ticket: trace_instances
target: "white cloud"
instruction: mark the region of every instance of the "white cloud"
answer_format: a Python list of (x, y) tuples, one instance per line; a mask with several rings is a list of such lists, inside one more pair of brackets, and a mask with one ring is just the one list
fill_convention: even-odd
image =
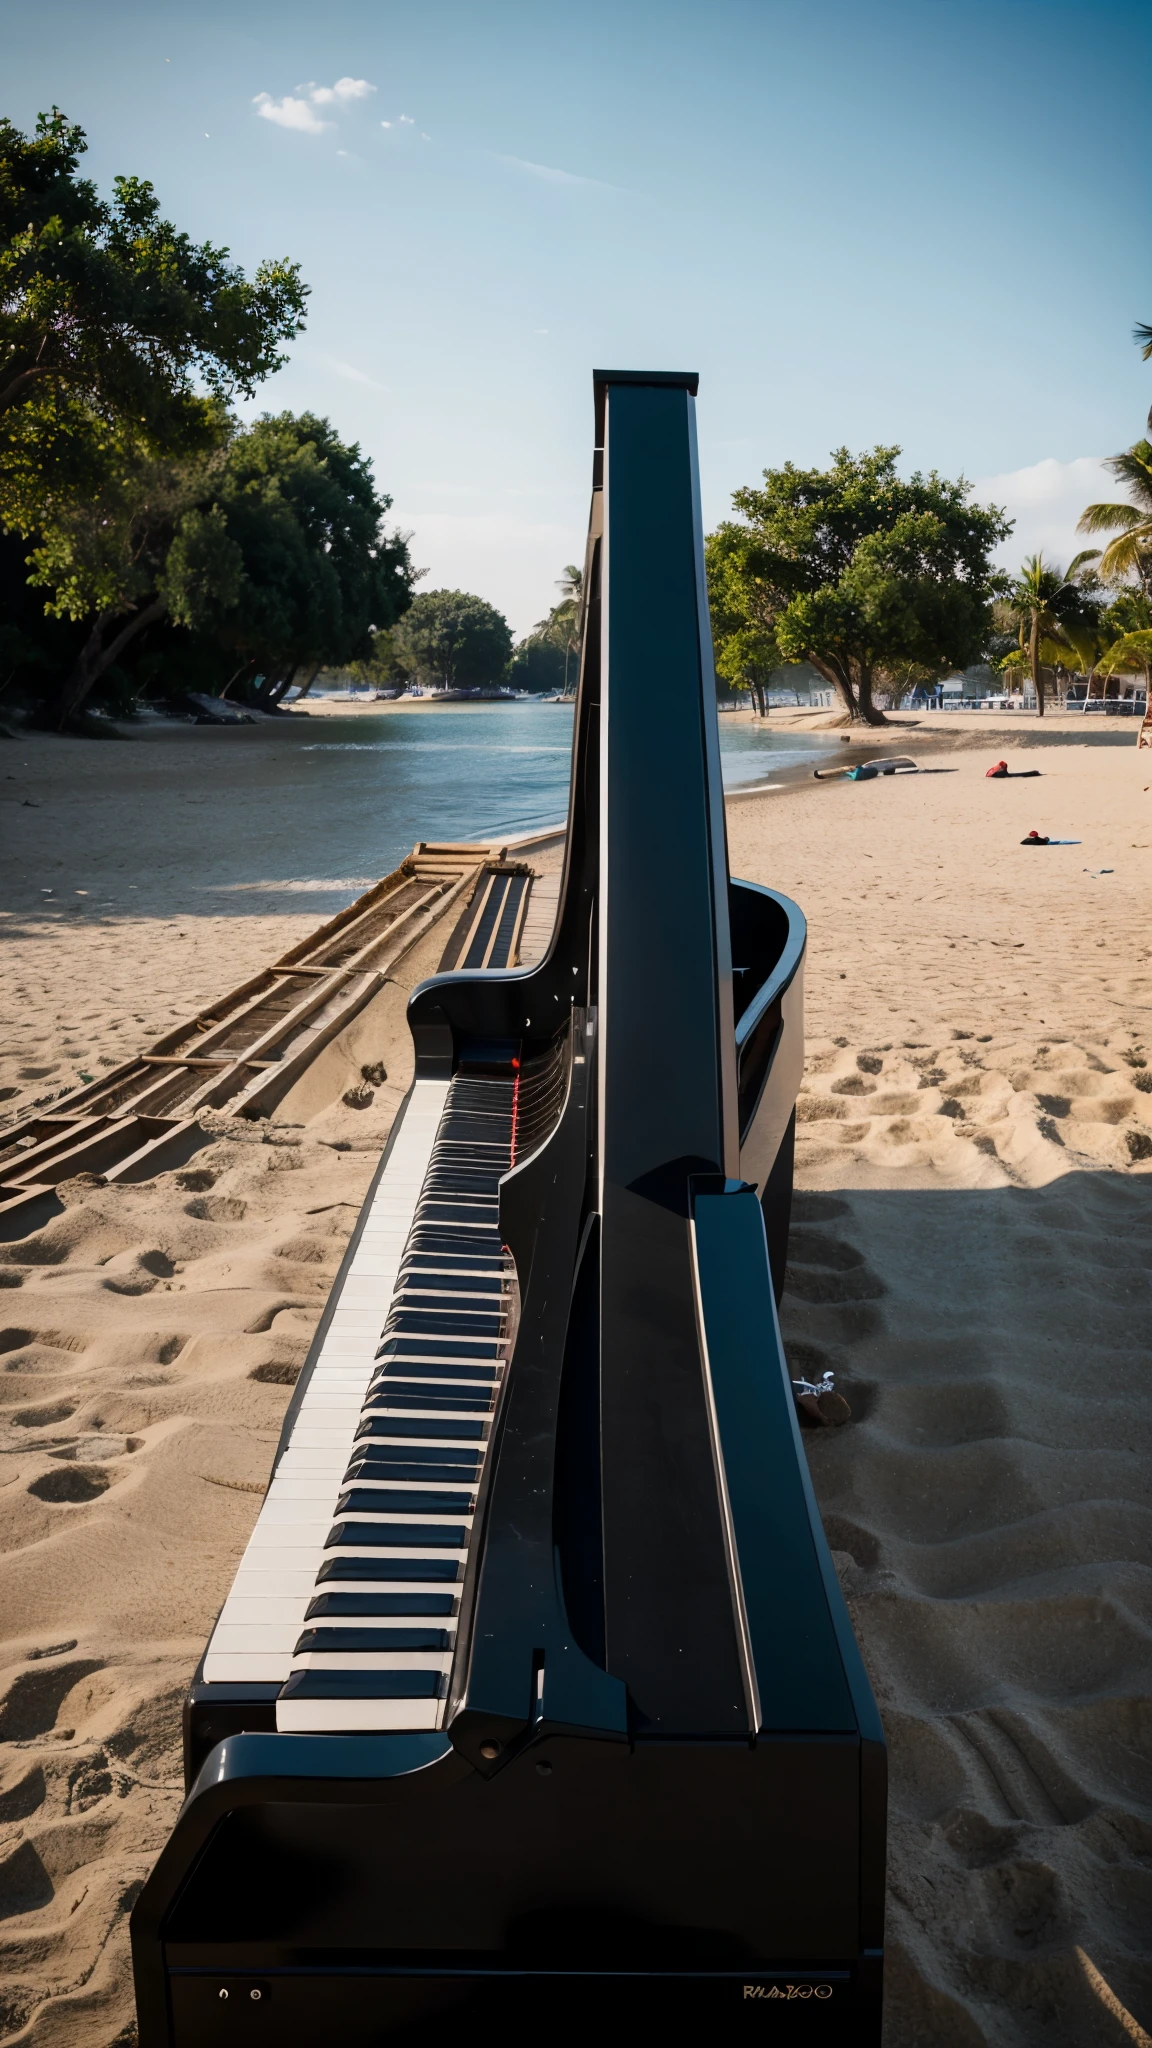
[(414, 125), (414, 118), (403, 114), (401, 114), (399, 118), (402, 125)]
[(334, 125), (331, 121), (321, 119), (314, 110), (319, 106), (337, 106), (366, 97), (377, 90), (368, 80), (343, 77), (330, 87), (310, 82), (298, 87), (296, 95), (286, 95), (277, 101), (267, 91), (256, 95), (253, 102), (260, 116), (288, 129), (310, 134), (320, 134)]
[(311, 92), (311, 98), (315, 104), (331, 104), (361, 99), (365, 98), (376, 91), (376, 87), (366, 80), (347, 77), (340, 78), (332, 87), (314, 87)]
[(311, 134), (320, 134), (334, 124), (319, 118), (308, 101), (289, 95), (277, 101), (265, 91), (255, 96), (253, 102), (260, 116), (288, 129)]
[(491, 152), (497, 161), (512, 169), (532, 176), (542, 181), (558, 185), (604, 191), (616, 191), (621, 189), (596, 179), (571, 173), (563, 170), (498, 152)]
[(1026, 556), (1040, 552), (1063, 568), (1080, 550), (1095, 543), (1076, 533), (1077, 521), (1088, 503), (1103, 499), (1112, 500), (1124, 495), (1099, 458), (1082, 457), (1063, 462), (1050, 457), (1024, 468), (976, 479), (974, 486), (975, 503), (1001, 505), (1016, 523), (1013, 532), (997, 551), (998, 560), (1010, 567), (1017, 568)]
[(380, 126), (386, 129), (390, 129), (392, 125), (391, 121), (387, 120), (381, 120)]

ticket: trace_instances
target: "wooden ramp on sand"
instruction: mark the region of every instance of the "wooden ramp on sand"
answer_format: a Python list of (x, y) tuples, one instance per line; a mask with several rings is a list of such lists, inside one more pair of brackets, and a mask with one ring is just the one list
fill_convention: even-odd
[[(420, 842), (392, 873), (260, 973), (165, 1035), (139, 1056), (0, 1133), (0, 1225), (11, 1226), (63, 1181), (79, 1173), (96, 1173), (109, 1182), (142, 1180), (183, 1163), (204, 1139), (196, 1118), (201, 1110), (253, 1119), (268, 1114), (319, 1053), (357, 1015), (413, 946), (457, 903), (462, 909), (445, 953), (445, 966), (465, 953), (472, 965), (514, 965), (532, 893), (532, 871), (523, 861), (509, 861), (505, 845)], [(479, 944), (485, 958), (471, 961)]]

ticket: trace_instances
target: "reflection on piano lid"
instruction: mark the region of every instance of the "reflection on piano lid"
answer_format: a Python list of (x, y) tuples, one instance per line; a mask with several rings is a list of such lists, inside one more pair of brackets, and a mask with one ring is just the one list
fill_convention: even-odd
[(702, 552), (692, 377), (604, 371), (595, 377), (596, 435), (566, 851), (551, 942), (529, 967), (511, 965), (529, 914), (530, 876), (518, 870), (491, 881), (454, 932), (446, 966), (409, 1000), (416, 1072), (288, 1412), (270, 1488), (187, 1703), (188, 1803), (132, 1917), (141, 2048), (193, 2048), (216, 2039), (222, 1998), (276, 2003), (275, 2040), (289, 2048), (335, 2030), (351, 2048), (401, 2039), (435, 2015), (562, 2026), (631, 2012), (747, 2028), (764, 1999), (780, 1999), (825, 2041), (879, 2042), (884, 1860), (884, 1741), (812, 1497), (775, 1313), (788, 1239), (795, 1100), (803, 1065), (803, 916), (784, 896), (729, 877)]

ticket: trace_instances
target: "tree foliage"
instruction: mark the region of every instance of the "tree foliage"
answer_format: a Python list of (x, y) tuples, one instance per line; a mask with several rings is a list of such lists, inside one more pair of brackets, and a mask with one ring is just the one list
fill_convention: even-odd
[(1113, 533), (1117, 535), (1097, 557), (1099, 574), (1107, 581), (1134, 575), (1146, 591), (1152, 590), (1152, 442), (1143, 439), (1124, 452), (1106, 460), (1105, 466), (1129, 491), (1128, 501), (1094, 503), (1086, 508), (1078, 524), (1078, 530), (1086, 535)]
[(858, 456), (835, 450), (829, 470), (801, 470), (790, 464), (764, 473), (763, 486), (738, 489), (732, 501), (740, 520), (727, 522), (708, 538), (706, 557), (719, 672), (736, 682), (783, 664), (806, 660), (834, 685), (853, 720), (884, 722), (874, 698), (910, 672), (936, 676), (977, 659), (990, 628), (990, 603), (1001, 581), (991, 567), (991, 551), (1011, 528), (1000, 510), (969, 505), (970, 485), (919, 473), (905, 481), (896, 474), (897, 447), (879, 447)]
[(512, 654), (512, 635), (503, 615), (481, 598), (464, 592), (440, 589), (417, 595), (395, 632), (394, 641), (399, 658), (409, 672), (422, 682), (459, 688), (490, 687), (504, 680)]
[(32, 583), (47, 591), (47, 613), (85, 623), (87, 633), (58, 695), (57, 722), (73, 719), (96, 683), (138, 635), (164, 619), (227, 651), (242, 695), (270, 707), (278, 703), (299, 669), (360, 659), (372, 652), (373, 630), (392, 626), (409, 603), (413, 576), (404, 536), (388, 533), (384, 522), (391, 500), (377, 492), (369, 462), (356, 444), (344, 444), (326, 419), (286, 414), (264, 417), (244, 431), (231, 422), (218, 449), (177, 460), (152, 454), (135, 436), (108, 437), (108, 464), (102, 487), (92, 498), (68, 494), (47, 499), (29, 559)]
[(405, 536), (387, 532), (384, 522), (392, 500), (377, 491), (369, 461), (357, 444), (344, 444), (328, 421), (313, 414), (266, 416), (235, 437), (226, 454), (214, 501), (241, 563), (242, 593), (233, 605), (221, 605), (215, 627), (224, 643), (265, 678), (260, 695), (277, 702), (301, 667), (314, 674), (321, 665), (341, 666), (372, 656), (374, 633), (389, 630), (407, 609), (414, 579)]
[(1067, 572), (1045, 562), (1042, 553), (1027, 558), (1019, 574), (996, 604), (996, 622), (1017, 634), (1019, 667), (1027, 663), (1036, 694), (1038, 716), (1045, 715), (1044, 662), (1058, 659), (1065, 649), (1077, 658), (1071, 665), (1090, 667), (1100, 647), (1102, 597), (1092, 565), (1096, 559), (1095, 551), (1085, 551), (1074, 559)]
[(583, 568), (569, 563), (556, 583), (562, 598), (518, 645), (513, 656), (513, 679), (524, 688), (541, 692), (569, 689), (575, 683), (578, 660), (583, 589)]
[(58, 405), (77, 398), (104, 424), (130, 425), (148, 442), (171, 450), (212, 440), (212, 411), (203, 398), (247, 394), (284, 360), (280, 346), (300, 331), (306, 296), (297, 265), (283, 260), (262, 263), (250, 282), (224, 248), (194, 242), (163, 217), (152, 185), (142, 178), (118, 177), (111, 202), (101, 198), (92, 182), (77, 175), (85, 134), (54, 108), (27, 138), (10, 120), (0, 119), (0, 418), (11, 431), (12, 416), (32, 407), (40, 413), (39, 440), (49, 444), (59, 432)]

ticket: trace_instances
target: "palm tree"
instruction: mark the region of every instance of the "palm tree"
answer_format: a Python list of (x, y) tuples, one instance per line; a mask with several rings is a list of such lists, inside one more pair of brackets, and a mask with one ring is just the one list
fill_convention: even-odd
[(566, 565), (556, 586), (561, 591), (561, 605), (556, 608), (556, 614), (565, 613), (570, 605), (571, 611), (567, 619), (568, 630), (565, 648), (565, 670), (564, 691), (567, 695), (569, 659), (577, 644), (583, 591), (583, 569), (572, 563)]
[(1038, 717), (1044, 715), (1045, 701), (1042, 665), (1043, 642), (1053, 643), (1056, 648), (1072, 646), (1071, 630), (1084, 624), (1095, 610), (1086, 597), (1083, 572), (1096, 559), (1096, 551), (1085, 551), (1076, 557), (1066, 573), (1044, 563), (1042, 552), (1028, 558), (1005, 597), (995, 605), (996, 620), (1002, 627), (1016, 630), (1021, 658), (1026, 655), (1036, 696)]
[[(1152, 443), (1146, 439), (1107, 461), (1105, 466), (1129, 488), (1130, 502), (1100, 502), (1088, 506), (1078, 522), (1078, 531), (1087, 534), (1117, 533), (1099, 557), (1098, 570), (1104, 580), (1115, 581), (1135, 573), (1147, 593), (1152, 587)], [(1152, 353), (1152, 329), (1148, 351)]]

